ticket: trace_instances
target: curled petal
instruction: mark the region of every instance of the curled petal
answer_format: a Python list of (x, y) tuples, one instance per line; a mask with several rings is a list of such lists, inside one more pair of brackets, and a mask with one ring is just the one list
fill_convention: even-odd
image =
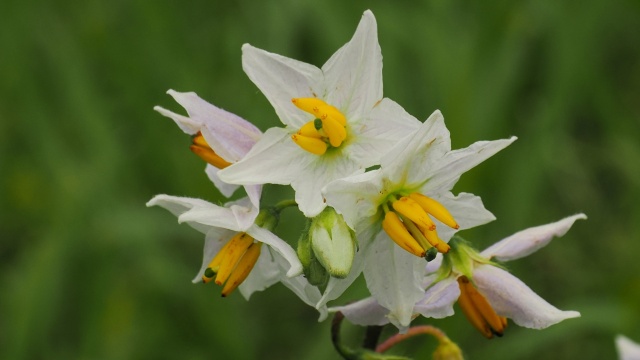
[(500, 261), (508, 261), (524, 257), (547, 245), (553, 238), (563, 236), (572, 226), (576, 220), (588, 218), (583, 214), (576, 214), (556, 222), (523, 230), (504, 239), (494, 244), (488, 248), (482, 251), (481, 255), (487, 258), (494, 258)]
[(554, 307), (539, 296), (520, 280), (506, 271), (491, 265), (480, 265), (475, 268), (473, 275), (474, 282), (478, 289), (487, 299), (498, 315), (510, 318), (517, 324), (521, 326), (536, 329), (542, 329), (555, 324), (566, 319), (579, 317), (580, 313), (576, 311), (563, 311)]
[(636, 360), (640, 359), (640, 345), (632, 341), (626, 337), (621, 335), (617, 335), (615, 341), (619, 357), (619, 360)]
[[(437, 318), (442, 318), (450, 316), (454, 314), (453, 305), (457, 300), (460, 295), (460, 291), (456, 277), (452, 276), (436, 283), (431, 286), (425, 291), (424, 296), (415, 306), (414, 311), (426, 317)], [(435, 274), (427, 277), (427, 283), (432, 283), (437, 276)]]
[(289, 268), (285, 269), (287, 277), (294, 277), (301, 274), (303, 269), (295, 251), (290, 245), (271, 232), (263, 228), (253, 225), (246, 232), (255, 239), (268, 245), (282, 256), (289, 264)]

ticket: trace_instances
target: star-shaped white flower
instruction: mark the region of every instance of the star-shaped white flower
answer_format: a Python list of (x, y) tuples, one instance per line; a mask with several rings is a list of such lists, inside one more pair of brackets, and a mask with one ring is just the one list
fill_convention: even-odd
[[(252, 124), (238, 116), (215, 106), (203, 100), (194, 92), (183, 93), (168, 89), (167, 93), (173, 97), (188, 113), (188, 117), (170, 111), (158, 106), (153, 108), (159, 113), (174, 120), (181, 130), (187, 134), (194, 136), (194, 144), (191, 149), (209, 162), (205, 171), (209, 178), (225, 197), (230, 197), (239, 186), (222, 181), (217, 174), (219, 170), (242, 159), (262, 136), (262, 132)], [(254, 206), (258, 209), (262, 187), (260, 184), (245, 187), (246, 191)]]
[(619, 357), (619, 360), (640, 360), (640, 344), (634, 342), (626, 337), (622, 335), (617, 335), (615, 341), (615, 342)]
[[(207, 270), (219, 253), (226, 251), (225, 246), (240, 235), (246, 234), (251, 246), (258, 244), (266, 244), (266, 247), (259, 247), (259, 255), (252, 265), (248, 267), (249, 275), (245, 279), (240, 281), (239, 289), (243, 296), (248, 300), (252, 293), (256, 291), (261, 291), (280, 281), (308, 304), (314, 306), (318, 303), (321, 295), (317, 288), (311, 285), (301, 276), (302, 266), (293, 248), (284, 241), (270, 231), (255, 224), (259, 213), (247, 197), (221, 207), (200, 199), (162, 195), (157, 195), (147, 203), (147, 207), (157, 205), (168, 210), (178, 217), (179, 224), (185, 222), (206, 235), (203, 254), (203, 262), (201, 268), (193, 280), (194, 283), (207, 280)], [(232, 281), (236, 271), (242, 266), (228, 266), (232, 272), (227, 282)], [(326, 317), (326, 307), (319, 307), (321, 320)], [(240, 264), (242, 257), (235, 262)], [(245, 255), (250, 254), (247, 249)], [(222, 295), (226, 295), (224, 288)], [(223, 271), (222, 265), (219, 271)]]
[[(457, 301), (463, 301), (462, 295), (469, 290), (480, 294), (472, 294), (473, 300), (484, 298), (488, 305), (481, 306), (482, 312), (494, 312), (502, 324), (502, 317), (511, 319), (520, 326), (536, 329), (542, 329), (566, 319), (581, 316), (577, 311), (562, 311), (551, 305), (535, 293), (519, 279), (492, 263), (491, 260), (508, 261), (526, 256), (545, 246), (555, 237), (563, 236), (577, 219), (586, 219), (585, 214), (577, 214), (553, 223), (526, 229), (497, 242), (479, 254), (483, 261), (462, 261), (463, 269), (457, 267), (461, 264), (455, 262), (450, 272), (443, 279), (439, 269), (443, 258), (439, 258), (427, 266), (428, 273), (422, 285), (426, 290), (413, 309), (413, 314), (420, 314), (426, 317), (441, 318), (453, 315), (453, 304)], [(373, 298), (368, 298), (352, 304), (331, 309), (335, 311), (340, 311), (353, 323), (361, 325), (382, 325), (388, 323), (390, 311), (381, 305)], [(482, 314), (477, 311), (469, 318), (485, 335), (489, 337), (504, 330), (504, 325), (498, 325), (499, 329), (494, 329), (489, 326), (490, 322), (482, 318)], [(460, 304), (463, 309), (470, 305)], [(471, 320), (475, 314), (475, 320)]]
[[(495, 220), (494, 216), (485, 209), (480, 198), (464, 192), (454, 196), (450, 191), (461, 175), (512, 143), (516, 138), (493, 141), (479, 141), (464, 149), (451, 150), (450, 138), (441, 113), (436, 110), (408, 140), (396, 146), (381, 159), (381, 169), (337, 180), (326, 186), (324, 192), (327, 202), (343, 215), (347, 223), (360, 233), (362, 228), (384, 227), (386, 231), (368, 231), (376, 238), (358, 236), (361, 250), (364, 254), (363, 269), (368, 288), (375, 299), (384, 307), (391, 310), (389, 317), (394, 324), (401, 328), (408, 326), (412, 318), (414, 304), (423, 297), (424, 256), (433, 255), (435, 250), (446, 252), (448, 248), (447, 242), (458, 229), (467, 229)], [(392, 116), (397, 119), (413, 118), (399, 107)]]
[(243, 69), (267, 98), (286, 127), (269, 129), (245, 158), (220, 172), (219, 177), (229, 183), (248, 185), (264, 183), (291, 185), (296, 192), (295, 197), (301, 211), (308, 217), (314, 217), (326, 207), (320, 190), (332, 180), (364, 171), (368, 167), (378, 164), (379, 158), (397, 142), (413, 132), (420, 124), (415, 120), (390, 116), (398, 107), (392, 100), (382, 98), (382, 57), (377, 38), (376, 22), (372, 12), (366, 11), (352, 39), (335, 53), (321, 68), (256, 48), (247, 44), (243, 45)]

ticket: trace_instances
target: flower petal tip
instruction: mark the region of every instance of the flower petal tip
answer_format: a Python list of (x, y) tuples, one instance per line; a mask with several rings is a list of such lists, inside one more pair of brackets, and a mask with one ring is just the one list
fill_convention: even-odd
[(290, 269), (287, 271), (286, 276), (289, 278), (293, 278), (298, 276), (302, 274), (303, 270), (302, 266), (297, 264), (293, 265), (292, 265)]

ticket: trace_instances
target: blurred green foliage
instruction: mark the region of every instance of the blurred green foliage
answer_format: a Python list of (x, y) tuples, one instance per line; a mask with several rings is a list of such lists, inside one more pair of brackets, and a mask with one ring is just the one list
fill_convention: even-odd
[[(486, 341), (459, 315), (443, 320), (417, 320), (441, 327), (473, 359), (614, 359), (613, 334), (622, 333), (640, 342), (640, 275), (638, 271), (640, 235), (640, 2), (634, 0), (482, 2), (460, 1), (238, 1), (4, 1), (0, 5), (0, 359), (337, 359), (329, 340), (329, 322), (316, 323), (317, 314), (279, 284), (245, 302), (239, 294), (221, 300), (218, 287), (189, 283), (200, 265), (202, 236), (163, 210), (143, 206), (155, 194), (163, 193), (224, 201), (204, 175), (204, 164), (188, 150), (189, 139), (169, 120), (152, 111), (154, 104), (183, 112), (164, 91), (195, 91), (203, 98), (254, 122), (263, 129), (280, 124), (269, 104), (241, 70), (240, 47), (244, 42), (319, 66), (352, 35), (363, 11), (370, 7), (377, 17), (384, 60), (385, 93), (421, 120), (441, 108), (457, 149), (478, 140), (520, 136), (515, 144), (464, 176), (454, 190), (479, 194), (498, 221), (462, 234), (482, 248), (522, 228), (550, 222), (580, 211), (590, 218), (533, 256), (510, 264), (508, 268), (558, 308), (580, 310), (583, 316), (538, 332), (511, 325), (504, 338)], [(426, 359), (435, 347), (434, 340), (420, 337), (393, 351)], [(357, 344), (363, 330), (344, 323), (348, 343)], [(344, 298), (350, 301), (365, 294), (363, 282)], [(295, 239), (294, 230), (281, 226), (282, 233)]]

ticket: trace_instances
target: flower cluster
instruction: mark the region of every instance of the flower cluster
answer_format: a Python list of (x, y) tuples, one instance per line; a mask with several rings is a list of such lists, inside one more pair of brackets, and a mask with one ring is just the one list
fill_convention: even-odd
[[(453, 304), (457, 301), (470, 323), (488, 338), (502, 335), (509, 318), (521, 326), (540, 329), (580, 314), (574, 311), (561, 311), (546, 302), (497, 263), (526, 256), (567, 232), (576, 220), (587, 218), (581, 213), (550, 224), (521, 231), (479, 252), (455, 233), (495, 220), (477, 195), (451, 192), (461, 175), (511, 144), (516, 138), (477, 142), (463, 149), (451, 150), (450, 134), (438, 109), (422, 123), (382, 94), (382, 54), (377, 38), (376, 20), (370, 11), (366, 11), (351, 40), (339, 49), (321, 68), (247, 45), (242, 46), (242, 68), (270, 102), (283, 126), (261, 131), (247, 121), (200, 99), (195, 93), (167, 92), (186, 109), (187, 117), (156, 106), (155, 110), (174, 120), (183, 131), (193, 137), (190, 149), (208, 163), (206, 173), (223, 195), (230, 197), (239, 186), (244, 186), (247, 197), (221, 206), (197, 199), (158, 195), (146, 204), (162, 206), (205, 235), (203, 264), (194, 281), (216, 282), (225, 297), (238, 287), (245, 298), (280, 281), (319, 313), (322, 320), (329, 311), (341, 311), (351, 322), (363, 325), (393, 324), (404, 333), (417, 315), (439, 319), (454, 314)], [(295, 247), (274, 234), (284, 208), (296, 206), (309, 220)], [(362, 273), (372, 297), (347, 305), (327, 309), (327, 303), (339, 297)], [(259, 203), (263, 184), (291, 185), (296, 197), (271, 206)]]

